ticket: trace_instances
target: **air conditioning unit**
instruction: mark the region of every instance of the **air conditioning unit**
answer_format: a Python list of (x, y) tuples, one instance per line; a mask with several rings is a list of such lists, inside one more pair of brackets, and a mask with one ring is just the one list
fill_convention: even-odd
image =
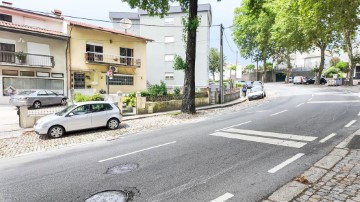
[(109, 66), (109, 69), (111, 69), (113, 73), (117, 73), (118, 71), (118, 67), (113, 66)]

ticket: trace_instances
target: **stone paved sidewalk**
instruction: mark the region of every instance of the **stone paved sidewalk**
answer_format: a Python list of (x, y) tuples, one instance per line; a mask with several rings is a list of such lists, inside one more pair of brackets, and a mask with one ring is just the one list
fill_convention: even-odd
[[(299, 182), (299, 179), (295, 179), (274, 192), (270, 197), (262, 202), (283, 202), (287, 201), (298, 202), (316, 202), (320, 201), (325, 202), (360, 202), (360, 151), (359, 146), (360, 134), (360, 130), (358, 130), (334, 148), (334, 150), (317, 162), (308, 170), (301, 175), (303, 177), (303, 182)], [(352, 149), (354, 147), (350, 144), (357, 146)]]

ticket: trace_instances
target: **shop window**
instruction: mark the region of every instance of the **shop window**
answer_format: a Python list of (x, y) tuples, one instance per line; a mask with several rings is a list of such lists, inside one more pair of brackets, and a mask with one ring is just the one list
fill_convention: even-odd
[(1, 14), (0, 15), (0, 21), (12, 22), (12, 16), (11, 15)]
[(134, 85), (134, 81), (133, 76), (113, 76), (113, 79), (109, 79), (109, 85)]
[(1, 43), (0, 44), (0, 62), (15, 63), (15, 44)]
[(74, 75), (74, 89), (85, 89), (85, 73), (81, 73), (75, 72)]
[(16, 70), (2, 70), (2, 75), (11, 76), (18, 76), (18, 71)]
[(20, 71), (20, 76), (34, 77), (35, 76), (35, 72), (31, 71)]

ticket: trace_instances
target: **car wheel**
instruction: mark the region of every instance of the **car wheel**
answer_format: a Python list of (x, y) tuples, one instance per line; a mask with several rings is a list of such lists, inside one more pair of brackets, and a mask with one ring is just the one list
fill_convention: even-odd
[(33, 107), (36, 109), (40, 109), (41, 107), (41, 102), (40, 101), (36, 101), (33, 103)]
[(248, 101), (251, 101), (253, 99), (249, 98), (248, 97)]
[(61, 105), (65, 106), (67, 103), (67, 99), (63, 98), (61, 101)]
[(65, 129), (61, 126), (53, 126), (49, 129), (48, 134), (48, 136), (52, 138), (58, 138), (62, 136), (65, 132)]
[(110, 119), (107, 123), (107, 128), (111, 130), (114, 130), (118, 128), (120, 123), (118, 119), (114, 118)]

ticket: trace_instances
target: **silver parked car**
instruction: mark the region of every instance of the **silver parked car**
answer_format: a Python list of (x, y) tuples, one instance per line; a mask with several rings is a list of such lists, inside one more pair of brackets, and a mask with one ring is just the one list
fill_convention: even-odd
[(255, 99), (262, 98), (266, 97), (265, 89), (261, 86), (254, 86), (250, 91), (250, 93), (248, 95), (248, 100), (250, 101)]
[(63, 110), (54, 114), (43, 117), (38, 120), (35, 124), (34, 129), (37, 134), (47, 134), (49, 137), (56, 138), (60, 137), (66, 133), (64, 132), (74, 131), (93, 128), (104, 127), (106, 126), (109, 129), (113, 130), (118, 128), (122, 119), (121, 111), (114, 103), (105, 101), (93, 101), (87, 102), (77, 103), (69, 106)]
[(27, 90), (29, 91), (24, 91), (12, 96), (11, 95), (10, 101), (9, 101), (11, 105), (18, 106), (28, 106), (37, 109), (41, 108), (41, 106), (52, 105), (66, 105), (67, 103), (67, 97), (63, 95), (60, 95), (54, 92), (46, 90), (35, 90), (37, 91)]

